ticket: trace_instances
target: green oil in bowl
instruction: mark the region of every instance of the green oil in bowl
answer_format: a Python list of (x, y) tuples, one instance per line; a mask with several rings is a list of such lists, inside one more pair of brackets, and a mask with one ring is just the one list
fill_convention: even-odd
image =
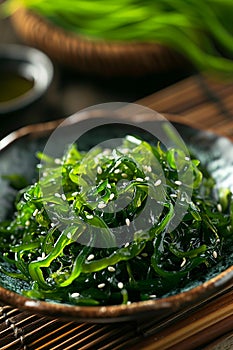
[(34, 84), (34, 80), (32, 77), (28, 77), (24, 76), (19, 72), (15, 71), (1, 71), (0, 69), (0, 105), (3, 104), (7, 103), (14, 102), (14, 100), (24, 96), (26, 94), (33, 88)]
[(49, 58), (42, 52), (36, 49), (22, 45), (8, 44), (0, 45), (0, 117), (6, 115), (17, 112), (32, 105), (34, 102), (39, 101), (42, 96), (47, 92), (53, 77), (53, 65)]

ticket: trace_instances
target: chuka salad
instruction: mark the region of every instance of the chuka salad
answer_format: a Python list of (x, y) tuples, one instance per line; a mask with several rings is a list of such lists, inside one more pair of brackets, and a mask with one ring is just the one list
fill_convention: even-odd
[[(38, 157), (42, 160), (38, 167), (40, 175), (37, 182), (20, 190), (16, 199), (16, 207), (13, 219), (0, 223), (1, 274), (11, 278), (23, 280), (28, 287), (22, 290), (22, 294), (33, 298), (80, 305), (103, 305), (122, 304), (159, 298), (177, 288), (181, 288), (219, 262), (228, 248), (232, 233), (232, 194), (228, 189), (217, 190), (213, 179), (197, 160), (186, 156), (181, 149), (165, 149), (159, 144), (153, 145), (130, 134), (124, 138), (120, 146), (113, 149), (94, 147), (88, 152), (79, 151), (76, 144), (69, 146), (62, 158), (54, 159), (43, 153), (38, 153)], [(173, 222), (176, 215), (180, 216), (179, 222)], [(185, 183), (181, 181), (180, 172)]]

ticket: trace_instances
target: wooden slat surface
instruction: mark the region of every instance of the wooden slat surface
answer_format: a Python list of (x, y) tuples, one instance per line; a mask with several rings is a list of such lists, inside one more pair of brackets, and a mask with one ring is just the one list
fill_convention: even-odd
[(172, 120), (177, 120), (198, 128), (209, 130), (228, 137), (233, 137), (233, 81), (222, 83), (209, 80), (202, 76), (196, 76), (187, 79), (139, 101), (139, 103), (147, 106), (161, 113), (177, 115)]
[[(196, 309), (174, 315), (172, 319), (165, 319), (158, 324), (152, 320), (140, 322), (128, 322), (124, 324), (112, 324), (108, 325), (94, 324), (81, 324), (52, 319), (39, 315), (33, 315), (6, 305), (0, 305), (0, 349), (69, 350), (88, 350), (92, 349), (113, 350), (125, 349), (164, 350), (190, 350), (194, 349), (211, 350), (224, 350), (233, 348), (233, 291), (231, 289), (223, 295), (217, 297)], [(194, 76), (143, 99), (137, 102), (170, 116), (171, 120), (182, 122), (198, 128), (203, 128), (233, 138), (233, 82), (224, 83), (216, 81), (211, 81), (201, 76)]]

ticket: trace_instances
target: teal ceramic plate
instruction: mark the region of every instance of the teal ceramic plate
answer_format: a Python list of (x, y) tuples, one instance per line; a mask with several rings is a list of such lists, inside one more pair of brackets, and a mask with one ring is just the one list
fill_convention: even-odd
[[(207, 274), (199, 277), (196, 281), (181, 290), (176, 290), (160, 299), (133, 303), (129, 305), (97, 306), (98, 307), (76, 306), (35, 300), (24, 297), (20, 294), (21, 284), (12, 278), (6, 279), (0, 272), (0, 301), (28, 311), (77, 321), (98, 322), (114, 322), (153, 316), (154, 320), (163, 318), (178, 311), (192, 308), (223, 292), (233, 286), (233, 255), (227, 257)], [(25, 127), (9, 135), (0, 142), (0, 175), (15, 172), (25, 176), (30, 182), (35, 176), (34, 170), (37, 162), (35, 151), (43, 150), (49, 135), (57, 128), (61, 121), (56, 121)], [(219, 186), (230, 187), (233, 191), (233, 144), (226, 138), (208, 132), (195, 129), (188, 126), (177, 123), (173, 124), (193, 154), (197, 156), (212, 174)], [(82, 148), (88, 148), (101, 141), (107, 136), (116, 137), (122, 137), (131, 131), (130, 127), (119, 125), (110, 126), (106, 124), (97, 135), (96, 131), (85, 134), (80, 140)], [(0, 221), (9, 215), (12, 209), (12, 205), (16, 193), (10, 188), (7, 181), (0, 178)], [(63, 137), (72, 135), (75, 125), (82, 127), (82, 123), (88, 120), (88, 125), (92, 126), (92, 121), (97, 119), (87, 114), (83, 120), (74, 116), (67, 118), (65, 123), (61, 130)], [(143, 120), (143, 128), (150, 130), (155, 123), (165, 123), (151, 120)]]

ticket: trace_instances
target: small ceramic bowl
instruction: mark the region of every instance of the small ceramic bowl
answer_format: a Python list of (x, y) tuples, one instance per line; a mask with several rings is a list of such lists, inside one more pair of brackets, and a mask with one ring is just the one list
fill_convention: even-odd
[(24, 45), (4, 44), (0, 46), (0, 74), (1, 78), (0, 105), (0, 115), (11, 113), (28, 106), (39, 99), (43, 95), (44, 95), (51, 83), (53, 76), (53, 66), (51, 61), (45, 54), (38, 50)]

